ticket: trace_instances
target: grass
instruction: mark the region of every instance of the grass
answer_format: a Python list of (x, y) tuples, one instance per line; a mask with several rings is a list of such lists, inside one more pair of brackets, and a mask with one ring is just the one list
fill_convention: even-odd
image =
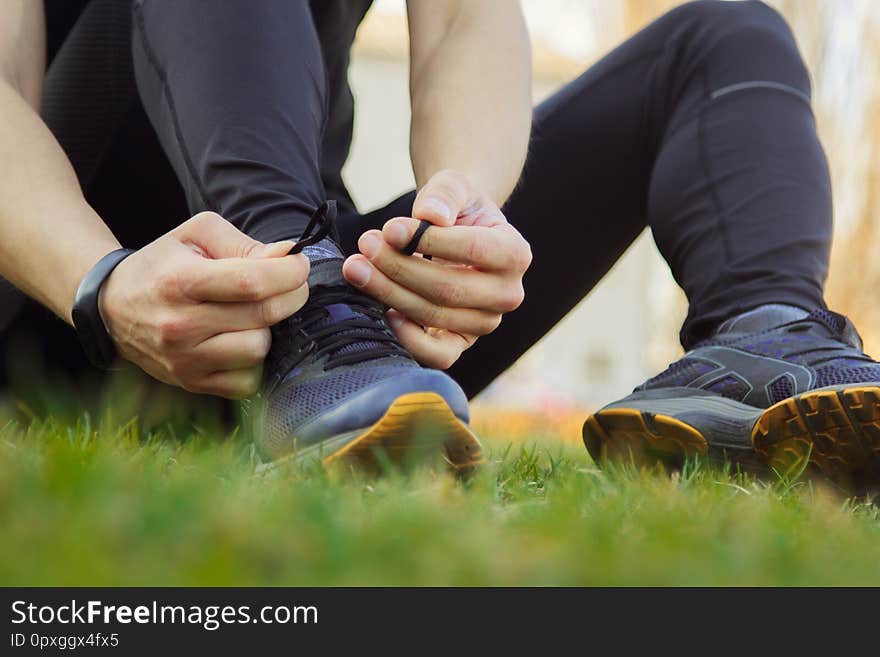
[(144, 420), (119, 421), (106, 411), (98, 421), (84, 414), (62, 418), (43, 417), (23, 406), (0, 425), (0, 585), (880, 585), (880, 512), (870, 503), (844, 498), (814, 485), (792, 481), (763, 482), (695, 463), (676, 476), (627, 468), (599, 471), (580, 446), (544, 436), (513, 444), (502, 435), (488, 436), (489, 464), (467, 484), (426, 471), (370, 479), (323, 472), (316, 468), (285, 469), (266, 479), (252, 476), (252, 454), (246, 437), (190, 425), (188, 434), (169, 422), (146, 430)]

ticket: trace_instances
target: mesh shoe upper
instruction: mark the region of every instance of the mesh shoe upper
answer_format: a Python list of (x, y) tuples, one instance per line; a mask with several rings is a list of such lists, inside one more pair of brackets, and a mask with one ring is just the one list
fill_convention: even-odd
[(275, 458), (296, 447), (302, 448), (343, 432), (365, 427), (378, 420), (397, 396), (413, 391), (432, 391), (442, 395), (460, 419), (467, 421), (467, 401), (462, 391), (445, 373), (420, 367), (398, 341), (384, 319), (384, 305), (349, 285), (342, 275), (343, 256), (333, 239), (325, 238), (301, 250), (310, 260), (309, 299), (301, 310), (272, 328), (272, 347), (266, 359), (262, 431), (257, 434), (257, 445), (266, 457)]
[(723, 325), (713, 337), (699, 344), (663, 372), (638, 387), (637, 391), (671, 387), (699, 388), (759, 407), (766, 407), (786, 398), (814, 388), (853, 383), (880, 382), (880, 365), (863, 352), (861, 340), (852, 324), (846, 317), (824, 309), (815, 310), (811, 313), (781, 306), (770, 306), (746, 314)]

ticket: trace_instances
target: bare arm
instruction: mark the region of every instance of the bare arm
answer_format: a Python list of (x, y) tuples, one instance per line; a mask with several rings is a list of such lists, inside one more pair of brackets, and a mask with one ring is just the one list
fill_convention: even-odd
[(517, 0), (408, 0), (408, 15), (410, 30), (411, 69), (410, 80), (412, 109), (411, 154), (417, 184), (420, 189), (437, 172), (449, 168), (465, 175), (475, 187), (501, 206), (518, 180), (526, 153), (531, 117), (530, 44), (522, 14)]
[[(517, 0), (408, 0), (411, 47), (411, 158), (419, 191), (413, 205), (412, 218), (392, 218), (381, 231), (368, 231), (359, 240), (359, 253), (348, 258), (343, 271), (349, 281), (390, 306), (389, 318), (403, 344), (424, 364), (446, 369), (480, 336), (491, 332), (499, 325), (503, 313), (516, 309), (524, 299), (523, 274), (531, 262), (530, 246), (499, 209), (516, 185), (526, 154), (531, 118), (530, 46), (523, 18)], [(420, 241), (419, 252), (439, 257), (434, 262), (401, 254), (419, 225), (419, 219), (433, 223)]]
[[(102, 288), (99, 303), (101, 315), (119, 354), (159, 380), (197, 392), (232, 397), (247, 396), (259, 386), (261, 365), (271, 343), (269, 327), (299, 309), (307, 297), (308, 260), (302, 255), (287, 256), (292, 242), (263, 245), (245, 235), (220, 216), (205, 211), (130, 256), (115, 269)], [(0, 240), (0, 274), (70, 323), (73, 300), (80, 281), (101, 257), (120, 246), (108, 227), (86, 202), (71, 164), (39, 115), (45, 60), (45, 30), (42, 0), (3, 0), (0, 21)]]
[(68, 322), (76, 288), (87, 271), (104, 255), (120, 246), (112, 233), (85, 201), (74, 172), (63, 151), (39, 116), (45, 58), (45, 32), (42, 2), (30, 0), (7, 0), (3, 5), (3, 19), (0, 23), (0, 158), (4, 171), (0, 179), (0, 274)]

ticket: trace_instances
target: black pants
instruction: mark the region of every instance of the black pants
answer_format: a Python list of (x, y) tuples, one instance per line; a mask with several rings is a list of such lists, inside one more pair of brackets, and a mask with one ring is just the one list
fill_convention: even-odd
[[(832, 230), (829, 175), (810, 107), (810, 81), (789, 28), (775, 11), (761, 3), (706, 0), (682, 5), (637, 34), (537, 108), (524, 176), (503, 210), (533, 246), (534, 262), (525, 279), (526, 301), (460, 359), (451, 372), (469, 394), (476, 394), (549, 330), (592, 289), (644, 227), (650, 225), (659, 248), (691, 304), (680, 338), (687, 348), (728, 317), (763, 303), (785, 303), (808, 309), (822, 306)], [(88, 197), (127, 246), (143, 244), (198, 210), (213, 209), (256, 238), (266, 241), (298, 234), (309, 212), (330, 193), (324, 185), (335, 173), (322, 171), (322, 163), (338, 155), (322, 153), (322, 135), (334, 117), (327, 115), (328, 95), (319, 39), (305, 2), (241, 3), (180, 1), (160, 3), (135, 4), (133, 48), (138, 94), (88, 183)], [(352, 251), (359, 234), (411, 209), (412, 192), (383, 208), (363, 215), (342, 197), (342, 247)]]

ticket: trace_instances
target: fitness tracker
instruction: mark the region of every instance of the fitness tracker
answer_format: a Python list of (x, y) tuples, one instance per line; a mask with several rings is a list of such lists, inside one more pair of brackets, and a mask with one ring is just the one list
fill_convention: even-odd
[(99, 294), (103, 284), (118, 264), (135, 251), (130, 249), (117, 249), (104, 256), (85, 276), (77, 289), (72, 310), (72, 320), (82, 346), (91, 363), (101, 369), (108, 369), (116, 357), (116, 351), (99, 311)]

